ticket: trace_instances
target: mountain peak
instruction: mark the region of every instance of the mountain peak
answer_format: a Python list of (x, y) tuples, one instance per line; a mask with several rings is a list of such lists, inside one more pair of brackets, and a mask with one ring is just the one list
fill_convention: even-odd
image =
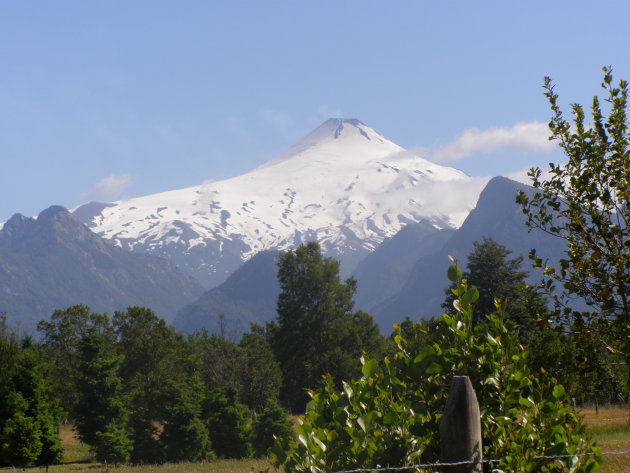
[(365, 139), (370, 140), (374, 137), (378, 137), (382, 140), (382, 136), (359, 120), (354, 118), (350, 119), (344, 118), (329, 118), (313, 131), (301, 140), (300, 143), (307, 141), (320, 141), (331, 138), (334, 139), (347, 138), (357, 133)]
[(266, 168), (306, 154), (335, 155), (346, 156), (350, 154), (358, 156), (368, 156), (374, 154), (385, 156), (392, 153), (404, 151), (401, 147), (390, 141), (376, 131), (357, 119), (339, 118), (329, 118), (316, 128), (292, 146), (272, 160), (262, 165), (258, 169)]
[(368, 139), (370, 139), (368, 135), (362, 128), (370, 128), (360, 121), (356, 119), (334, 118), (330, 118), (324, 122), (316, 131), (322, 128), (327, 132), (329, 132), (332, 130), (333, 137), (337, 139), (342, 136), (342, 133), (344, 129), (344, 126), (354, 127), (360, 130), (364, 136)]

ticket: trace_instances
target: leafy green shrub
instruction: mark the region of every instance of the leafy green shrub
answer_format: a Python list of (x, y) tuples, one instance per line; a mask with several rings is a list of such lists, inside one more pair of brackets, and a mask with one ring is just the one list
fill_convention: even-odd
[[(427, 462), (439, 462), (439, 422), (447, 400), (449, 380), (455, 375), (469, 375), (480, 403), (484, 458), (501, 459), (492, 464), (493, 471), (528, 472), (590, 472), (595, 470), (601, 459), (601, 453), (591, 446), (580, 418), (568, 404), (563, 386), (540, 380), (529, 371), (526, 362), (527, 354), (519, 343), (515, 324), (502, 321), (501, 310), (487, 316), (487, 323), (472, 325), (472, 306), (479, 296), (478, 291), (461, 282), (461, 272), (454, 266), (449, 269), (449, 278), (458, 284), (452, 289), (457, 297), (454, 303), (455, 315), (442, 315), (423, 346), (408, 343), (399, 329), (394, 338), (398, 350), (382, 361), (363, 360), (362, 378), (344, 383), (342, 389), (336, 389), (331, 378), (326, 378), (323, 388), (313, 392), (303, 421), (297, 428), (297, 439), (285, 438), (275, 443), (270, 452), (277, 466), (288, 473), (303, 472), (315, 473), (365, 467), (410, 465)], [(566, 458), (544, 459), (539, 455), (570, 455)], [(594, 455), (573, 456), (587, 452)], [(426, 330), (419, 324), (415, 329)]]
[(253, 442), (256, 454), (261, 455), (265, 455), (267, 451), (273, 444), (276, 437), (288, 437), (293, 435), (293, 431), (292, 424), (285, 410), (273, 398), (268, 400), (262, 412), (258, 415), (253, 424)]

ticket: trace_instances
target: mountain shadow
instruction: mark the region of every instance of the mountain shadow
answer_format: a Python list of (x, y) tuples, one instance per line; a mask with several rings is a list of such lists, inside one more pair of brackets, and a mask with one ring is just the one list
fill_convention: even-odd
[(220, 333), (227, 338), (237, 342), (243, 333), (248, 332), (252, 322), (262, 325), (277, 318), (276, 307), (277, 299), (280, 292), (280, 287), (277, 278), (277, 269), (276, 262), (279, 251), (264, 251), (257, 254), (245, 263), (238, 269), (223, 283), (218, 286), (207, 291), (195, 301), (187, 305), (177, 312), (173, 325), (178, 331), (191, 333), (197, 330), (204, 329), (211, 333)]
[(355, 296), (356, 307), (366, 311), (395, 295), (402, 287), (409, 276), (415, 264), (421, 257), (434, 253), (442, 248), (447, 240), (454, 234), (455, 229), (439, 229), (429, 222), (424, 220), (417, 223), (411, 223), (405, 226), (394, 236), (385, 240), (359, 264), (353, 275), (358, 283), (357, 292)]
[(447, 241), (441, 249), (434, 253), (426, 255), (417, 260), (407, 280), (398, 293), (386, 301), (371, 308), (369, 312), (372, 314), (384, 333), (390, 333), (393, 324), (402, 321), (407, 316), (414, 320), (439, 316), (442, 312), (441, 305), (445, 297), (444, 290), (450, 285), (446, 275), (447, 269), (450, 264), (449, 255), (457, 258), (459, 267), (463, 269), (467, 263), (467, 256), (473, 249), (473, 242), (482, 240), (484, 236), (489, 237), (511, 250), (514, 257), (524, 255), (523, 269), (531, 270), (529, 282), (536, 285), (541, 279), (540, 270), (533, 270), (527, 256), (531, 248), (536, 248), (538, 255), (554, 264), (567, 249), (563, 241), (539, 231), (528, 232), (521, 208), (515, 201), (517, 191), (534, 192), (533, 188), (503, 177), (496, 177), (489, 181), (480, 195), (477, 205), (470, 213), (462, 225)]

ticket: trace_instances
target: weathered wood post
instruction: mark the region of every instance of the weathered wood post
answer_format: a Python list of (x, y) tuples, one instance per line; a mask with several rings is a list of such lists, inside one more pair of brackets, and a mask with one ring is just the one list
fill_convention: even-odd
[(440, 423), (441, 463), (448, 463), (472, 460), (472, 463), (454, 466), (441, 467), (443, 472), (452, 473), (482, 473), (482, 442), (479, 405), (471, 383), (468, 376), (454, 376), (450, 383), (448, 400)]

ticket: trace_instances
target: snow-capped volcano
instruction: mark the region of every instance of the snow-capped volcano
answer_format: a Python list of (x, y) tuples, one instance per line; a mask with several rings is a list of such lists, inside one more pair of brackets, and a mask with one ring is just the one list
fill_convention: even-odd
[(347, 271), (385, 238), (394, 235), (407, 223), (427, 220), (439, 227), (459, 227), (475, 203), (487, 179), (474, 179), (458, 170), (429, 162), (390, 141), (358, 120), (330, 119), (277, 157), (248, 173), (222, 181), (106, 204), (87, 204), (76, 209), (75, 214), (101, 236), (136, 251), (145, 251), (170, 258), (208, 285), (217, 285), (244, 261), (261, 250), (292, 248), (305, 241), (318, 240), (327, 253), (341, 259)]

